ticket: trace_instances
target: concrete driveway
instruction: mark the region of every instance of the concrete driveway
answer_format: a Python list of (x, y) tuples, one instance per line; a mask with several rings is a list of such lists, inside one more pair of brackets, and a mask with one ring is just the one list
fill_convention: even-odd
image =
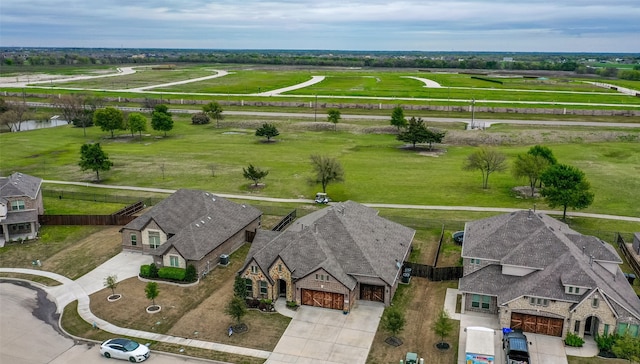
[(381, 318), (384, 308), (384, 304), (359, 300), (357, 306), (346, 316), (342, 311), (305, 306), (299, 308), (266, 363), (270, 364), (291, 363), (324, 363), (328, 364), (365, 363)]

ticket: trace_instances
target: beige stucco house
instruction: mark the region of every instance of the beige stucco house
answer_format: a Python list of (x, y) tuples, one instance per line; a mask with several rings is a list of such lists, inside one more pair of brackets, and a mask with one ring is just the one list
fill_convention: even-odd
[(239, 274), (246, 282), (248, 294), (253, 298), (282, 299), (300, 304), (349, 311), (357, 300), (377, 301), (389, 305), (400, 281), (403, 262), (408, 258), (415, 230), (406, 227), (378, 216), (377, 211), (352, 201), (347, 201), (330, 206), (300, 218), (283, 232), (258, 231), (244, 265)]
[(43, 179), (17, 172), (7, 177), (0, 177), (0, 247), (3, 247), (5, 243), (10, 241), (32, 239), (36, 238), (40, 227), (38, 220), (38, 216), (44, 213), (43, 201), (41, 187)]
[(251, 239), (260, 226), (262, 213), (257, 209), (248, 205), (235, 203), (224, 198), (199, 190), (181, 189), (121, 229), (123, 250), (137, 251), (153, 255), (156, 266), (185, 268), (191, 264), (195, 266), (199, 275), (206, 274), (219, 264), (221, 255), (229, 255)]
[(640, 324), (640, 300), (619, 267), (622, 261), (612, 246), (595, 237), (583, 235), (571, 229), (567, 225), (544, 214), (528, 211), (519, 211), (466, 223), (462, 252), (464, 273), (458, 285), (463, 297), (463, 310), (482, 312), (497, 315), (502, 326), (540, 334), (564, 337), (570, 332), (579, 336), (628, 332), (633, 336), (638, 336)]

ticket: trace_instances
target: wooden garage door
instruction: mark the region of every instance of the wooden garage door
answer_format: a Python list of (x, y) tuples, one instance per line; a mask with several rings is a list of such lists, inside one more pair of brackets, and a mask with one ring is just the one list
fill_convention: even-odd
[(360, 299), (365, 300), (373, 301), (384, 302), (384, 286), (380, 286), (372, 285), (361, 284), (360, 289)]
[(564, 320), (562, 319), (517, 313), (511, 313), (511, 329), (517, 329), (528, 332), (561, 337), (562, 333)]
[(302, 289), (302, 304), (305, 305), (334, 309), (342, 310), (344, 306), (344, 295), (340, 293), (329, 292), (310, 290), (306, 289)]

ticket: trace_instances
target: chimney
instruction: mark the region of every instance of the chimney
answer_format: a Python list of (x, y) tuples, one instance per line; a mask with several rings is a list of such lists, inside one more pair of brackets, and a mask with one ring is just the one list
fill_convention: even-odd
[(586, 247), (584, 244), (582, 248), (583, 255), (586, 255), (585, 249), (586, 251)]

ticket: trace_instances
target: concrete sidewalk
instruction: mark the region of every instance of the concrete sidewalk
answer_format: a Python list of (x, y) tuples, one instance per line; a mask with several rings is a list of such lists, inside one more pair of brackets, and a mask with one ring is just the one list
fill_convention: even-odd
[[(124, 328), (117, 326), (97, 317), (91, 312), (89, 295), (81, 284), (58, 274), (41, 270), (17, 268), (0, 268), (1, 273), (19, 273), (46, 277), (63, 283), (59, 286), (43, 288), (57, 304), (57, 312), (61, 313), (66, 305), (76, 300), (78, 301), (78, 312), (81, 318), (89, 323), (94, 324), (102, 330), (121, 336), (127, 336), (142, 339), (193, 347), (266, 359), (270, 356), (272, 352), (199, 340), (190, 339), (143, 331)], [(127, 260), (127, 256), (116, 256), (106, 263), (105, 270), (99, 268), (95, 274), (88, 273), (85, 284), (90, 290), (97, 289), (97, 283), (89, 283), (93, 276), (101, 285), (104, 278), (102, 274), (107, 270), (113, 274), (123, 274), (131, 270), (130, 266), (134, 266), (140, 258), (130, 256), (131, 260)], [(114, 271), (116, 262), (124, 265), (120, 271)], [(138, 264), (135, 268), (140, 269)]]

